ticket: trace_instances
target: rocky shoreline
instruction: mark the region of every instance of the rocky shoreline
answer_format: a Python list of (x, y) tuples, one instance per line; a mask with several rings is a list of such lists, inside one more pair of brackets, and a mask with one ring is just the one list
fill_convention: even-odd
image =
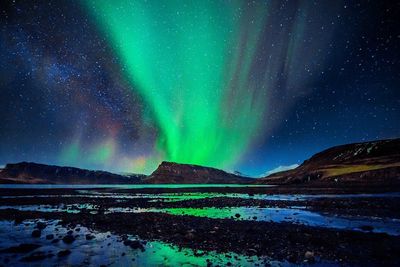
[[(399, 262), (400, 242), (399, 238), (383, 234), (370, 234), (348, 231), (336, 231), (282, 223), (278, 224), (265, 222), (249, 222), (200, 218), (192, 216), (177, 216), (156, 213), (138, 214), (115, 213), (106, 215), (102, 214), (93, 215), (89, 213), (82, 212), (78, 214), (33, 212), (16, 211), (9, 209), (0, 212), (1, 218), (18, 222), (22, 222), (27, 219), (61, 219), (63, 225), (68, 226), (82, 225), (98, 231), (108, 231), (120, 235), (135, 233), (143, 239), (148, 240), (160, 240), (196, 250), (224, 252), (234, 252), (249, 255), (267, 256), (279, 260), (286, 260), (293, 263), (300, 263), (307, 259), (306, 254), (312, 253), (314, 262), (316, 256), (320, 259), (333, 261), (338, 263), (345, 262), (349, 264), (377, 263), (394, 264)], [(68, 239), (68, 234), (62, 240)]]
[[(379, 265), (396, 265), (400, 263), (400, 236), (374, 232), (374, 228), (366, 223), (359, 231), (310, 226), (294, 222), (260, 221), (256, 218), (240, 220), (244, 215), (239, 212), (230, 218), (215, 218), (200, 216), (170, 214), (162, 212), (122, 212), (118, 209), (193, 209), (204, 210), (211, 207), (223, 211), (234, 207), (243, 208), (253, 207), (263, 209), (277, 208), (288, 209), (299, 206), (306, 210), (334, 215), (368, 216), (372, 218), (377, 216), (394, 218), (400, 218), (397, 208), (400, 203), (400, 198), (396, 195), (378, 195), (354, 197), (339, 196), (326, 194), (322, 195), (282, 194), (282, 188), (200, 188), (195, 189), (162, 189), (156, 194), (148, 189), (135, 190), (119, 189), (29, 189), (10, 189), (0, 200), (0, 219), (10, 221), (14, 221), (16, 225), (21, 224), (28, 220), (60, 220), (60, 224), (73, 230), (78, 225), (100, 232), (110, 232), (121, 237), (121, 242), (125, 242), (123, 236), (134, 234), (147, 241), (160, 241), (196, 251), (214, 251), (218, 253), (237, 253), (242, 255), (262, 257), (292, 264), (330, 262), (334, 264)], [(75, 239), (64, 235), (60, 240), (73, 244)], [(25, 206), (35, 206), (37, 210), (20, 210)], [(33, 234), (41, 238), (46, 238), (40, 234), (40, 228)], [(67, 207), (71, 210), (57, 210), (56, 207)], [(142, 247), (128, 242), (128, 246)], [(106, 212), (111, 209), (116, 209), (114, 212)], [(267, 199), (275, 196), (278, 199)]]

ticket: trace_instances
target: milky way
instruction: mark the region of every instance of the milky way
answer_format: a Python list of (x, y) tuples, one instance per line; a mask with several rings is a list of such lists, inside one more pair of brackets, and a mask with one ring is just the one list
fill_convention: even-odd
[(0, 87), (3, 94), (1, 100), (0, 163), (24, 160), (128, 172), (150, 172), (163, 160), (204, 165), (256, 175), (276, 167), (299, 163), (313, 153), (328, 146), (348, 142), (395, 137), (399, 134), (399, 97), (397, 88), (399, 84), (398, 35), (394, 34), (397, 5), (388, 3), (380, 5), (340, 2), (276, 1), (127, 1), (87, 0), (73, 3), (59, 2), (9, 3), (2, 8), (0, 55), (1, 59)]

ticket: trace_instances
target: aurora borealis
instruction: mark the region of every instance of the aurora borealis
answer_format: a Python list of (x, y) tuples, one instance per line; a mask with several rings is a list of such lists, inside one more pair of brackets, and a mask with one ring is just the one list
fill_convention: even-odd
[(399, 135), (399, 68), (398, 49), (399, 37), (392, 35), (394, 7), (388, 3), (380, 3), (285, 1), (129, 1), (83, 0), (69, 3), (60, 1), (49, 2), (9, 3), (2, 7), (0, 54), (0, 87), (3, 94), (1, 100), (0, 163), (25, 160), (123, 172), (151, 172), (163, 160), (211, 166), (231, 171), (236, 170), (252, 175), (259, 175), (273, 168), (300, 163), (311, 154), (329, 146), (348, 142), (395, 137)]
[[(160, 157), (170, 161), (211, 166), (229, 166), (236, 162), (260, 128), (265, 107), (266, 88), (261, 89), (247, 81), (264, 19), (268, 11), (265, 3), (255, 4), (242, 11), (240, 2), (226, 3), (215, 1), (190, 2), (184, 5), (179, 1), (169, 1), (163, 5), (157, 2), (143, 2), (121, 1), (119, 8), (109, 1), (89, 1), (88, 5), (111, 40), (114, 49), (120, 57), (129, 80), (145, 101), (158, 129), (156, 149)], [(221, 17), (219, 11), (223, 9), (226, 15)], [(159, 27), (167, 27), (167, 31), (159, 31)]]

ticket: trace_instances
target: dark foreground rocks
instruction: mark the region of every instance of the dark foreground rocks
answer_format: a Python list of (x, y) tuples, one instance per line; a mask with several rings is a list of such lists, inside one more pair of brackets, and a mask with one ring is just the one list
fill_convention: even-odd
[(37, 229), (35, 230), (33, 230), (31, 235), (33, 236), (31, 237), (38, 238), (41, 236), (41, 231)]
[(71, 251), (68, 249), (60, 251), (57, 253), (58, 258), (59, 257), (64, 257), (69, 255), (70, 253), (71, 255)]
[(53, 257), (55, 255), (51, 253), (45, 253), (47, 252), (38, 251), (40, 252), (35, 252), (29, 255), (22, 258), (21, 261), (24, 262), (31, 262), (44, 260), (44, 259)]
[(41, 245), (35, 244), (19, 244), (21, 245), (11, 247), (4, 249), (0, 250), (0, 253), (27, 253), (32, 251), (40, 247), (41, 247)]
[[(400, 238), (384, 234), (366, 233), (351, 231), (341, 231), (284, 223), (257, 222), (251, 221), (237, 221), (226, 219), (212, 219), (187, 216), (177, 216), (155, 213), (129, 214), (125, 213), (99, 214), (95, 215), (82, 212), (78, 214), (35, 212), (8, 210), (1, 210), (0, 217), (8, 220), (41, 219), (61, 219), (64, 225), (74, 225), (78, 224), (100, 231), (109, 231), (122, 236), (128, 234), (137, 234), (141, 239), (150, 240), (159, 240), (196, 250), (224, 252), (234, 252), (249, 255), (267, 256), (277, 260), (287, 260), (295, 263), (306, 262), (313, 262), (318, 259), (350, 264), (374, 264), (395, 265), (400, 263)], [(143, 245), (138, 241), (125, 241), (127, 245), (141, 250)], [(50, 255), (32, 255), (33, 258), (46, 257)]]
[[(80, 234), (89, 245), (96, 241), (94, 235), (82, 233), (79, 227), (84, 226), (100, 232), (109, 231), (122, 237), (120, 242), (133, 249), (143, 250), (145, 246), (141, 240), (153, 241), (157, 240), (199, 251), (234, 252), (247, 255), (267, 256), (273, 260), (281, 260), (296, 263), (320, 263), (325, 261), (348, 265), (400, 266), (400, 237), (373, 233), (374, 229), (369, 225), (359, 226), (365, 232), (349, 231), (312, 227), (290, 223), (281, 223), (250, 221), (241, 221), (245, 214), (236, 214), (235, 219), (214, 219), (189, 216), (177, 216), (160, 213), (107, 213), (108, 208), (159, 208), (246, 207), (270, 207), (289, 208), (295, 206), (302, 206), (309, 210), (343, 215), (400, 218), (399, 206), (400, 198), (396, 197), (357, 198), (345, 197), (338, 198), (322, 197), (310, 199), (274, 200), (257, 199), (257, 194), (331, 194), (363, 192), (367, 193), (388, 192), (391, 188), (325, 188), (281, 187), (271, 188), (190, 188), (178, 189), (174, 188), (148, 189), (18, 189), (0, 189), (0, 195), (25, 197), (0, 198), (0, 206), (42, 205), (38, 212), (20, 211), (13, 209), (0, 210), (0, 220), (14, 220), (17, 225), (28, 219), (38, 219), (32, 234), (34, 238), (32, 242), (47, 240), (52, 243), (58, 242), (66, 246), (76, 246), (75, 237)], [(126, 195), (172, 193), (178, 194), (190, 192), (219, 193), (217, 197), (194, 199), (170, 202), (162, 198), (135, 197), (131, 199), (116, 199), (113, 194)], [(60, 258), (68, 257), (68, 251), (55, 251), (51, 253), (36, 253), (33, 244), (22, 244), (18, 246), (4, 248), (0, 251), (25, 251), (24, 261), (28, 262), (41, 260), (50, 257)], [(69, 228), (67, 234), (59, 234), (57, 226), (52, 233), (48, 233), (47, 223), (40, 220), (61, 220), (60, 225)], [(54, 212), (40, 212), (47, 209), (61, 207), (67, 205), (80, 213)], [(224, 193), (242, 193), (247, 197), (230, 197)], [(137, 235), (139, 240), (128, 240), (127, 235)], [(90, 197), (87, 195), (102, 195), (101, 197)]]

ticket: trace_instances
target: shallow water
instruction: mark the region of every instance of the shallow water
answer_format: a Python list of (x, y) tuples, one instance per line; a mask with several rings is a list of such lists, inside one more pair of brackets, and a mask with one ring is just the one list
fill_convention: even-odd
[(373, 228), (372, 232), (379, 233), (386, 233), (390, 235), (400, 236), (400, 219), (378, 218), (363, 217), (341, 216), (331, 216), (316, 212), (308, 211), (301, 207), (281, 208), (237, 207), (215, 208), (204, 207), (206, 208), (181, 208), (159, 209), (154, 211), (163, 212), (174, 215), (188, 215), (202, 217), (223, 219), (228, 218), (238, 220), (243, 220), (266, 221), (280, 223), (284, 222), (307, 225), (307, 226), (360, 231), (369, 232), (362, 230), (362, 226), (372, 226)]
[(68, 184), (64, 185), (58, 184), (0, 184), (0, 188), (21, 189), (75, 189), (79, 189), (86, 188), (88, 189), (105, 188), (134, 189), (159, 188), (204, 188), (211, 187), (209, 188), (228, 187), (272, 187), (276, 185), (272, 185), (236, 184), (85, 184), (73, 184), (75, 185)]
[[(110, 266), (207, 266), (207, 259), (215, 265), (225, 266), (229, 261), (235, 266), (253, 266), (257, 264), (263, 265), (268, 263), (274, 266), (291, 266), (286, 262), (271, 261), (265, 257), (261, 258), (254, 256), (245, 256), (234, 253), (222, 253), (197, 251), (187, 248), (181, 248), (167, 243), (156, 241), (147, 242), (144, 246), (144, 250), (138, 249), (134, 249), (124, 245), (119, 236), (106, 232), (103, 233), (91, 231), (85, 227), (77, 226), (74, 231), (73, 236), (78, 235), (72, 244), (65, 244), (61, 239), (58, 243), (53, 243), (45, 238), (47, 234), (54, 234), (56, 238), (63, 238), (69, 229), (57, 225), (58, 220), (47, 221), (47, 227), (43, 230), (40, 238), (34, 238), (30, 235), (37, 223), (32, 220), (27, 220), (20, 224), (16, 225), (11, 221), (0, 221), (0, 250), (24, 243), (37, 244), (42, 246), (27, 254), (15, 253), (0, 253), (0, 263), (6, 263), (10, 266), (22, 265), (21, 259), (26, 256), (35, 253), (42, 252), (50, 256), (42, 260), (34, 262), (24, 263), (30, 266), (99, 266), (103, 264)], [(58, 257), (57, 253), (68, 248), (72, 253), (64, 257)], [(96, 237), (91, 240), (86, 240), (85, 234), (91, 234)], [(141, 240), (136, 236), (130, 235), (127, 239), (134, 240)], [(79, 227), (79, 231), (75, 230)]]
[(393, 192), (389, 193), (384, 193), (364, 194), (366, 193), (360, 194), (305, 194), (256, 194), (250, 197), (254, 199), (269, 200), (279, 200), (286, 201), (309, 200), (323, 198), (341, 199), (342, 198), (384, 198), (391, 197), (400, 198), (400, 192)]
[(51, 197), (72, 198), (76, 197), (99, 198), (133, 199), (161, 199), (167, 202), (171, 202), (187, 200), (194, 200), (208, 198), (227, 197), (232, 198), (255, 199), (260, 200), (283, 201), (301, 201), (325, 198), (335, 199), (348, 198), (400, 198), (400, 192), (373, 194), (316, 194), (312, 195), (298, 194), (256, 194), (252, 195), (240, 193), (233, 193), (195, 192), (173, 193), (162, 193), (158, 194), (144, 193), (116, 193), (102, 192), (87, 190), (78, 190), (79, 195), (34, 195), (12, 196), (0, 196), (0, 198), (28, 198), (37, 197), (46, 198)]
[[(109, 203), (124, 202), (128, 199), (143, 199), (149, 201), (171, 202), (212, 198), (216, 201), (222, 197), (279, 201), (298, 201), (294, 205), (285, 208), (249, 206), (245, 207), (232, 207), (174, 208), (147, 208), (129, 207), (127, 201), (124, 207), (116, 207), (104, 208), (95, 204), (17, 205), (12, 204), (0, 206), (0, 209), (15, 209), (23, 211), (56, 212), (78, 213), (84, 211), (92, 214), (105, 213), (142, 213), (153, 212), (166, 213), (176, 216), (183, 216), (187, 215), (217, 219), (249, 221), (265, 221), (269, 222), (299, 224), (311, 227), (319, 227), (330, 229), (380, 233), (384, 233), (395, 236), (400, 236), (400, 219), (353, 216), (339, 216), (307, 210), (303, 201), (312, 200), (320, 198), (378, 198), (371, 201), (379, 201), (379, 198), (400, 198), (400, 193), (375, 194), (315, 195), (296, 194), (292, 195), (249, 194), (235, 193), (211, 193), (193, 192), (152, 194), (144, 193), (129, 193), (105, 192), (101, 190), (88, 190), (84, 188), (75, 191), (79, 194), (63, 195), (51, 195), (50, 191), (42, 195), (4, 196), (3, 203), (7, 203), (7, 198), (58, 198), (60, 202), (48, 202), (61, 203), (63, 198), (69, 198), (68, 203), (75, 197), (98, 198), (111, 198), (107, 200), (98, 201), (87, 200), (94, 203)], [(53, 233), (57, 221), (53, 221), (44, 231), (41, 239), (33, 239), (31, 235), (34, 225), (33, 221), (27, 221), (23, 224), (15, 225), (9, 221), (4, 221), (0, 219), (0, 249), (24, 243), (38, 243), (43, 246), (33, 252), (43, 252), (54, 255), (29, 266), (62, 266), (66, 265), (79, 266), (98, 266), (104, 264), (112, 266), (205, 266), (208, 258), (214, 265), (224, 266), (230, 261), (235, 266), (253, 266), (258, 263), (263, 266), (266, 262), (275, 266), (289, 266), (289, 262), (276, 262), (266, 258), (248, 257), (232, 253), (228, 255), (211, 252), (204, 253), (186, 248), (180, 249), (174, 245), (156, 241), (147, 242), (144, 251), (131, 249), (120, 242), (121, 237), (106, 233), (95, 232), (95, 240), (86, 240), (83, 234), (91, 231), (81, 226), (80, 237), (71, 245), (65, 244), (61, 241), (54, 244), (45, 240), (44, 236), (48, 233)], [(22, 257), (28, 255), (18, 255), (14, 256), (0, 253), (0, 265), (5, 264), (4, 260), (9, 259), (7, 265), (19, 265)], [(66, 248), (70, 249), (72, 254), (64, 258), (58, 258), (57, 252)], [(332, 263), (318, 261), (318, 265), (328, 266)], [(62, 237), (68, 230), (60, 228), (59, 232)], [(131, 239), (139, 238), (130, 235)], [(177, 205), (173, 206), (189, 206), (187, 205)], [(29, 200), (23, 202), (29, 203)]]
[[(305, 207), (273, 208), (245, 207), (230, 207), (216, 208), (212, 207), (194, 208), (146, 208), (112, 207), (101, 211), (106, 214), (119, 212), (128, 213), (160, 212), (178, 216), (186, 215), (216, 219), (225, 219), (263, 221), (279, 223), (283, 222), (306, 225), (313, 227), (319, 227), (335, 229), (346, 230), (369, 232), (370, 231), (363, 230), (363, 226), (373, 227), (372, 232), (379, 233), (384, 233), (396, 236), (400, 236), (400, 219), (352, 216), (333, 216), (326, 214), (306, 210)], [(23, 211), (57, 212), (78, 213), (84, 210), (96, 215), (99, 211), (95, 205), (87, 204), (83, 204), (65, 205), (63, 204), (59, 206), (42, 205), (1, 206), (0, 209), (15, 209)]]

